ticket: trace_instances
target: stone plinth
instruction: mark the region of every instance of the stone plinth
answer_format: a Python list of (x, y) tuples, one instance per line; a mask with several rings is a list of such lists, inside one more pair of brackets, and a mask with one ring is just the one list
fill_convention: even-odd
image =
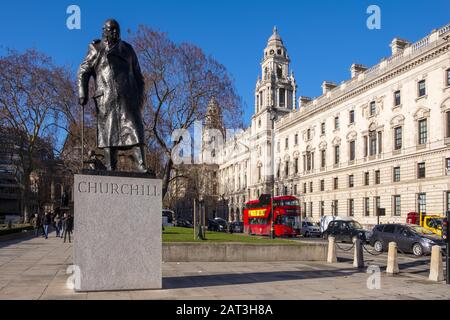
[(142, 289), (154, 289), (161, 288), (162, 284), (161, 266), (162, 260), (162, 214), (161, 181), (144, 177), (128, 176), (124, 172), (119, 176), (94, 175), (86, 174), (75, 175), (74, 182), (74, 264), (79, 271), (79, 281), (75, 280), (75, 291), (84, 291), (129, 290)]

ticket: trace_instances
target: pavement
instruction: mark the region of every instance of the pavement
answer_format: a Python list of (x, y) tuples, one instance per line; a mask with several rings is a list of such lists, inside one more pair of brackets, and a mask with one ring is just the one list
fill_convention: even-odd
[[(427, 281), (430, 257), (417, 258), (401, 254), (399, 264), (401, 275), (389, 276), (384, 273), (387, 258), (385, 254), (378, 256), (371, 256), (365, 253), (366, 265), (377, 265), (382, 272), (374, 274), (367, 272), (367, 268), (357, 270), (352, 267), (351, 253), (338, 250), (338, 263), (330, 264), (323, 262), (286, 262), (186, 263), (163, 263), (163, 290), (153, 290), (76, 293), (68, 287), (68, 276), (66, 270), (72, 263), (72, 244), (64, 242), (53, 233), (48, 239), (31, 237), (0, 242), (0, 299), (78, 299), (85, 300), (114, 299), (141, 299), (226, 300), (273, 299), (277, 300), (308, 299), (366, 299), (373, 300), (418, 299), (435, 300), (450, 299), (449, 286), (444, 283), (438, 283)], [(345, 249), (349, 245), (339, 245)]]

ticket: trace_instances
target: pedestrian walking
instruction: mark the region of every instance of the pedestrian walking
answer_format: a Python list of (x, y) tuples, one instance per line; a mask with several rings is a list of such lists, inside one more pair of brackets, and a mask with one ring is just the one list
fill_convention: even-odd
[(54, 219), (54, 223), (56, 231), (56, 237), (60, 237), (61, 227), (62, 223), (61, 218), (59, 214), (56, 214), (56, 215)]
[(49, 212), (45, 212), (45, 214), (43, 220), (44, 235), (45, 239), (48, 239), (49, 228), (52, 222), (50, 213)]
[(65, 214), (64, 225), (64, 244), (66, 241), (67, 235), (69, 239), (69, 244), (71, 241), (71, 235), (73, 228), (73, 217), (69, 214)]
[(40, 215), (36, 213), (34, 216), (32, 220), (32, 224), (34, 229), (34, 232), (36, 237), (39, 236), (39, 230), (41, 229), (42, 225), (42, 223)]

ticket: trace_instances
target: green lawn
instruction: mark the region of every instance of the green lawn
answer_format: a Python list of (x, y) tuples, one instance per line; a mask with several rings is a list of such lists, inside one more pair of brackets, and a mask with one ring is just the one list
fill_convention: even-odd
[(270, 244), (298, 244), (297, 242), (286, 240), (288, 239), (271, 239), (267, 237), (251, 236), (240, 234), (230, 234), (223, 232), (218, 232), (206, 231), (206, 240), (194, 240), (194, 228), (170, 227), (165, 227), (165, 230), (163, 231), (162, 238), (163, 242), (196, 242), (200, 243), (223, 242), (236, 242), (247, 243)]

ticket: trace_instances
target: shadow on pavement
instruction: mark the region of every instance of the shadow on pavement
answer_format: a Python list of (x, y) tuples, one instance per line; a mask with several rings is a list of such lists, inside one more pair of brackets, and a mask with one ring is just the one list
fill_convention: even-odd
[(242, 284), (271, 282), (306, 279), (325, 278), (331, 278), (345, 276), (349, 276), (356, 273), (360, 273), (359, 269), (351, 268), (341, 269), (297, 271), (286, 271), (264, 272), (242, 273), (221, 274), (207, 275), (198, 275), (174, 277), (169, 277), (163, 278), (163, 289), (175, 289), (195, 287), (204, 287)]

